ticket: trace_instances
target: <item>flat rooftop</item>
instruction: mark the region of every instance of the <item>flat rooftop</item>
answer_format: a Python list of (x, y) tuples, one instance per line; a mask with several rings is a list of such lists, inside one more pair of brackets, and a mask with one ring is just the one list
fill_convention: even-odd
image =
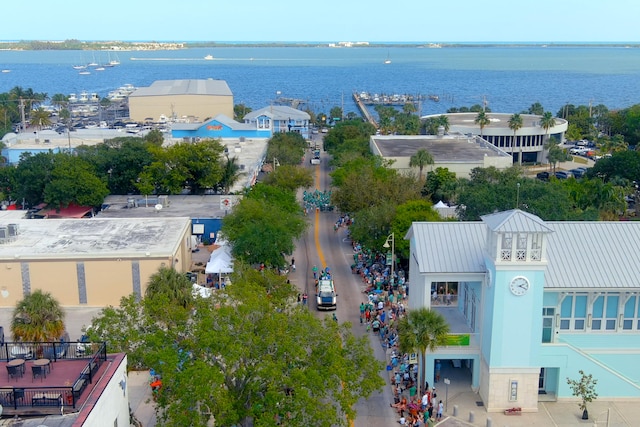
[[(157, 200), (157, 196), (129, 195), (110, 195), (105, 198), (102, 210), (97, 214), (98, 218), (166, 218), (179, 217), (202, 218), (223, 218), (231, 209), (224, 209), (223, 199), (228, 199), (232, 205), (236, 204), (242, 196), (210, 195), (168, 195), (169, 204), (158, 211), (155, 207)], [(135, 206), (131, 208), (131, 199), (133, 199)]]
[[(453, 113), (422, 116), (421, 119), (430, 118), (436, 118), (442, 115), (447, 117), (450, 127), (462, 126), (469, 127), (467, 126), (477, 127), (479, 132), (479, 125), (474, 122), (478, 114), (477, 112), (470, 112), (468, 113)], [(513, 114), (511, 113), (501, 113), (487, 112), (486, 114), (490, 121), (490, 124), (485, 127), (498, 128), (503, 128), (512, 133), (514, 132), (509, 127), (509, 121)], [(540, 115), (520, 114), (523, 122), (523, 128), (530, 127), (541, 127), (539, 125), (541, 117)], [(554, 117), (557, 126), (558, 125), (567, 121), (565, 119)], [(545, 132), (543, 128), (541, 128), (542, 132)]]
[(400, 136), (396, 135), (372, 136), (372, 140), (377, 147), (381, 156), (386, 157), (409, 157), (413, 155), (420, 149), (426, 149), (433, 157), (435, 162), (475, 162), (480, 161), (485, 157), (502, 157), (510, 156), (480, 138), (458, 134), (441, 136), (426, 135), (412, 136)]
[[(11, 219), (10, 224), (18, 224), (18, 235), (0, 244), (0, 260), (37, 259), (45, 259), (69, 257), (82, 258), (126, 257), (137, 257), (148, 252), (153, 256), (173, 254), (186, 228), (191, 226), (191, 220), (185, 217), (167, 218), (114, 218), (104, 219), (96, 217), (85, 219)], [(2, 219), (0, 226), (6, 226), (10, 223)]]

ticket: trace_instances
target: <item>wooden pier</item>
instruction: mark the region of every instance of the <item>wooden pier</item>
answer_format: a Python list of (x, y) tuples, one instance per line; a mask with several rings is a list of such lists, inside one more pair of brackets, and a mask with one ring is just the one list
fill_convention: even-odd
[(377, 122), (370, 112), (365, 104), (356, 91), (353, 94), (353, 98), (355, 102), (362, 114), (366, 121), (370, 123), (378, 130), (379, 126)]

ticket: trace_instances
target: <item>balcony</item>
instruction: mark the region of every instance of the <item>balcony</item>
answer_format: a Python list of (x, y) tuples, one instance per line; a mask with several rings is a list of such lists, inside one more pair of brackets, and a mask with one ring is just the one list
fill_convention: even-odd
[(103, 364), (107, 359), (106, 343), (68, 342), (42, 343), (20, 342), (5, 342), (0, 347), (0, 401), (4, 417), (17, 415), (21, 417), (40, 416), (54, 414), (77, 412), (83, 405), (99, 377), (106, 368)]

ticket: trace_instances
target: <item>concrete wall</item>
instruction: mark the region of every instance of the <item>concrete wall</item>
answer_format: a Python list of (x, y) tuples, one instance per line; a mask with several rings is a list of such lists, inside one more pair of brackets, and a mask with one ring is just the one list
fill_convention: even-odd
[(0, 307), (13, 307), (26, 295), (38, 289), (51, 293), (63, 306), (87, 306), (100, 307), (110, 305), (119, 305), (121, 297), (136, 293), (144, 295), (150, 277), (162, 266), (173, 266), (177, 271), (186, 272), (191, 268), (190, 227), (186, 227), (184, 234), (171, 254), (147, 256), (143, 253), (136, 257), (112, 257), (101, 259), (52, 259), (36, 260), (22, 259), (18, 261), (0, 261)]
[(78, 421), (84, 426), (99, 427), (130, 426), (129, 405), (129, 396), (127, 372), (127, 357), (125, 356), (121, 363), (116, 367), (115, 371), (104, 387), (104, 391), (101, 393), (88, 414), (86, 414), (86, 418), (80, 417)]
[(129, 104), (130, 118), (134, 121), (141, 122), (150, 117), (157, 121), (161, 115), (168, 117), (175, 115), (179, 119), (185, 116), (192, 116), (197, 118), (201, 121), (223, 114), (229, 117), (233, 118), (233, 96), (207, 95), (168, 95), (166, 96), (133, 96), (129, 97)]

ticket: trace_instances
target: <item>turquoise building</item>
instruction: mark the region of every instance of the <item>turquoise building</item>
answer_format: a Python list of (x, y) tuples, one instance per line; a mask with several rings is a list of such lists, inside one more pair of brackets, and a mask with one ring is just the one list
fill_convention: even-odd
[(427, 380), (433, 385), (435, 360), (468, 371), (469, 387), (478, 392), (489, 413), (519, 406), (525, 411), (538, 411), (538, 402), (573, 398), (566, 378), (579, 379), (579, 369), (598, 380), (597, 390), (599, 397), (610, 400), (640, 398), (640, 271), (637, 258), (640, 251), (640, 222), (575, 222), (545, 221), (534, 215), (516, 209), (484, 216), (480, 222), (414, 222), (406, 236), (410, 241), (409, 292), (408, 309), (426, 307), (439, 311), (449, 322), (451, 333), (449, 344), (427, 355)]

